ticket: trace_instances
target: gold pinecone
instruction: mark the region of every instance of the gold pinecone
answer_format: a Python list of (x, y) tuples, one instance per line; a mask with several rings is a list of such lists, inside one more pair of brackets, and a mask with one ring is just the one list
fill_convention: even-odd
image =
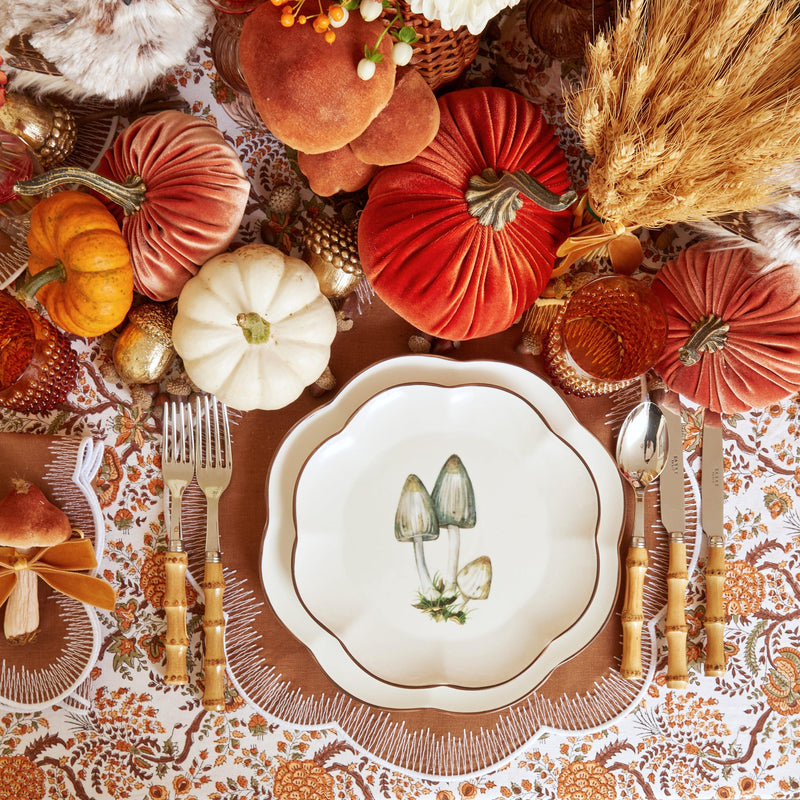
[(344, 297), (352, 291), (364, 275), (358, 254), (357, 227), (342, 220), (320, 215), (306, 224), (303, 234), (303, 243), (306, 259), (318, 278), (322, 293), (328, 297)]

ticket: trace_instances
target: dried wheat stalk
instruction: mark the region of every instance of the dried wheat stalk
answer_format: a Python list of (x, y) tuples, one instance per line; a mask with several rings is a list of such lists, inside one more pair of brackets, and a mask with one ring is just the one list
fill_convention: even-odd
[(569, 120), (594, 159), (589, 172), (588, 192), (592, 208), (603, 218), (634, 227), (657, 227), (668, 223), (696, 221), (764, 206), (789, 189), (781, 183), (779, 169), (800, 156), (800, 23), (795, 0), (709, 0), (688, 3), (683, 0), (632, 0), (628, 11), (607, 35), (601, 34), (587, 50), (587, 72), (580, 86), (566, 97)]

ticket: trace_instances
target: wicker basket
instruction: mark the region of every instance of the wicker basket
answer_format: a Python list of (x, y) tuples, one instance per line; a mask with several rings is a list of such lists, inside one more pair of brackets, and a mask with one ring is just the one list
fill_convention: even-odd
[(430, 21), (422, 15), (413, 13), (405, 0), (394, 0), (393, 5), (383, 10), (383, 18), (388, 24), (399, 11), (404, 25), (412, 27), (420, 38), (413, 46), (414, 52), (411, 62), (418, 70), (433, 90), (456, 79), (472, 62), (478, 53), (480, 37), (470, 34), (465, 25), (453, 31), (443, 29), (438, 21)]

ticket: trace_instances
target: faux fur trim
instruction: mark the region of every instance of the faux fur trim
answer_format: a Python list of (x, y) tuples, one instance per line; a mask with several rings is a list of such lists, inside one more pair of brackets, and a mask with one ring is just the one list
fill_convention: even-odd
[(57, 92), (76, 100), (97, 97), (109, 100), (134, 100), (143, 96), (154, 81), (172, 68), (184, 62), (188, 54), (206, 33), (213, 19), (213, 9), (207, 0), (133, 0), (129, 6), (121, 0), (67, 0), (55, 3), (50, 0), (0, 0), (0, 26), (5, 43), (15, 34), (27, 34), (32, 45), (62, 73), (60, 77), (11, 68), (7, 70), (17, 89), (44, 93)]

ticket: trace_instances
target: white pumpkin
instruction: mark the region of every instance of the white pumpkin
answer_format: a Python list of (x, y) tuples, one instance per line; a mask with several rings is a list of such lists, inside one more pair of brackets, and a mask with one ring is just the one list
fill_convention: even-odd
[(214, 394), (230, 407), (241, 410), (282, 408), (296, 399), (306, 387), (319, 378), (329, 361), (331, 344), (336, 332), (335, 312), (320, 291), (316, 276), (307, 264), (268, 245), (252, 244), (211, 258), (184, 286), (180, 294), (172, 334), (174, 347), (183, 360), (187, 376), (202, 390)]

